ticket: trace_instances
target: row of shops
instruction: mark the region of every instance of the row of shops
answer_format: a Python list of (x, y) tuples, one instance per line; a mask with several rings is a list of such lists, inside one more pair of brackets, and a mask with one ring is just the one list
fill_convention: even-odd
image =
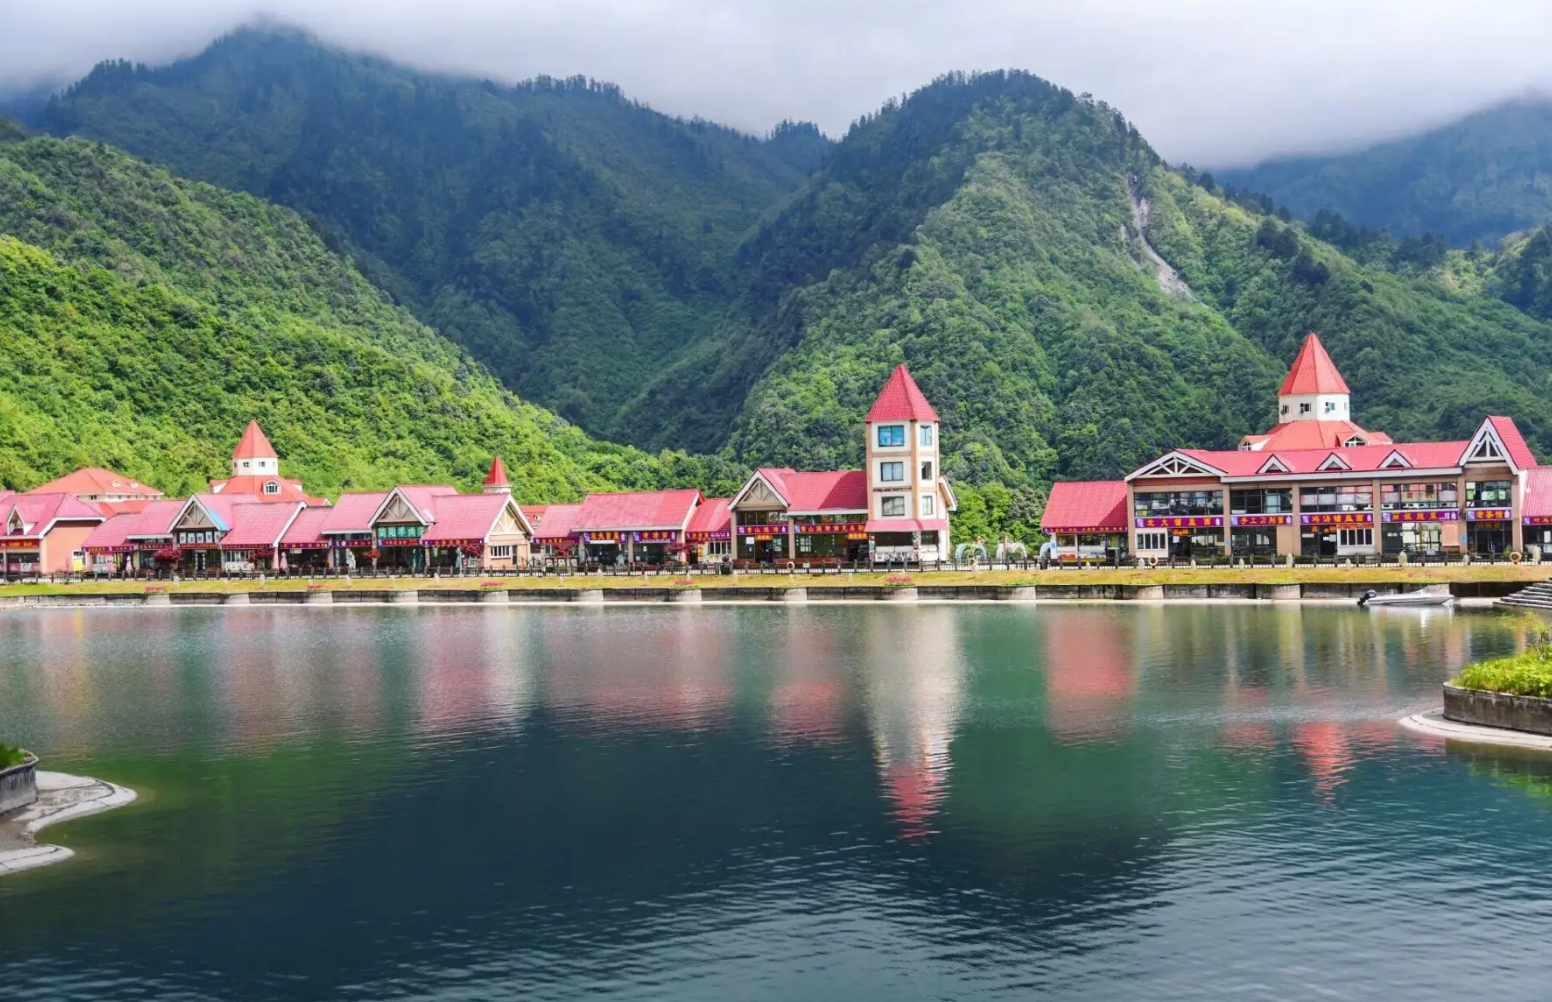
[(1552, 468), (1539, 467), (1514, 422), (1505, 416), (1486, 417), (1469, 440), (1407, 444), (1348, 421), (1349, 390), (1316, 335), (1310, 334), (1281, 389), (1278, 412), (1286, 419), (1265, 435), (1247, 436), (1237, 451), (1175, 450), (1145, 465), (1122, 480), (1055, 484), (1041, 526), (1053, 538), (1057, 560), (1112, 563), (1127, 559), (1174, 560), (1288, 556), (1308, 558), (1434, 557), (1465, 554), (1491, 558), (1552, 545)]

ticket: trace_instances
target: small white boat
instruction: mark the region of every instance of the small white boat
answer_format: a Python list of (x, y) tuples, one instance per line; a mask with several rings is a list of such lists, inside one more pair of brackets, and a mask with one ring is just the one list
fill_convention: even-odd
[(1381, 595), (1370, 589), (1359, 598), (1358, 603), (1359, 607), (1435, 607), (1452, 605), (1456, 600), (1449, 592), (1421, 591), (1397, 594)]

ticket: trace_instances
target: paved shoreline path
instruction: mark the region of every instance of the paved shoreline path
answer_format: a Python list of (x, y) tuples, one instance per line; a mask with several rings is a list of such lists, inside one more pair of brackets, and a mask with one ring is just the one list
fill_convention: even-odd
[(33, 804), (0, 818), (0, 876), (64, 861), (75, 855), (66, 847), (37, 843), (35, 836), (37, 832), (50, 825), (106, 811), (132, 802), (137, 796), (134, 791), (102, 780), (56, 772), (40, 771), (36, 774), (39, 799)]

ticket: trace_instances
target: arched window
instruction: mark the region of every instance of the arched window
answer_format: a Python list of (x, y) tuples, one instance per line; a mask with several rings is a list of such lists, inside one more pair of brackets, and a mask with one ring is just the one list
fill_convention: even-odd
[(275, 495), (280, 493), (280, 486), (277, 482), (269, 481), (264, 484), (263, 491), (266, 495)]

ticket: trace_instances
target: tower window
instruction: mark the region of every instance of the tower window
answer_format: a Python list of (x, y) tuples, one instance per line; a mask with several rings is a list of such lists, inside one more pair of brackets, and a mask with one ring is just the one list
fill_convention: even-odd
[(924, 482), (930, 482), (933, 478), (933, 465), (931, 461), (924, 461), (921, 465), (921, 480)]
[(934, 440), (934, 429), (932, 425), (928, 424), (920, 425), (919, 432), (919, 445), (925, 447), (932, 447)]
[(1289, 409), (1287, 404), (1282, 404), (1280, 408), (1280, 415), (1287, 415)]
[(1299, 406), (1299, 414), (1306, 414), (1311, 412), (1312, 407), (1310, 403), (1301, 403)]
[(905, 427), (901, 425), (884, 425), (877, 428), (877, 446), (884, 448), (905, 446)]
[(247, 470), (250, 466), (250, 462), (246, 460), (242, 461), (242, 467)]
[(1324, 409), (1326, 413), (1334, 413), (1337, 409), (1337, 403), (1334, 401), (1326, 401), (1324, 405)]
[(904, 478), (904, 463), (900, 461), (886, 462), (880, 464), (880, 474), (879, 478), (881, 482), (902, 482)]
[(906, 517), (906, 498), (902, 496), (884, 497), (881, 502), (881, 517)]

